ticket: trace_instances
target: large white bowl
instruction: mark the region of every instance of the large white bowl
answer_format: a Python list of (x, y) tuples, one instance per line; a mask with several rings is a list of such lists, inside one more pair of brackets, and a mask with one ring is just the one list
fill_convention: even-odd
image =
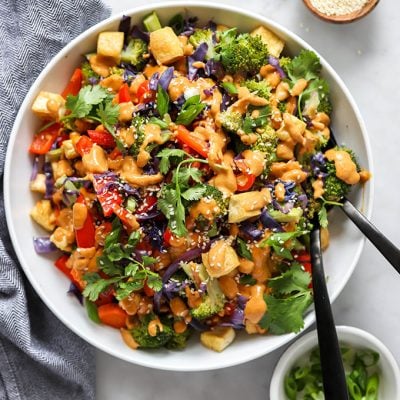
[[(169, 370), (189, 371), (217, 369), (242, 363), (264, 355), (291, 341), (297, 335), (291, 334), (280, 336), (239, 336), (235, 343), (220, 354), (204, 349), (196, 339), (183, 352), (162, 351), (133, 351), (124, 344), (117, 330), (92, 323), (87, 317), (85, 311), (75, 300), (65, 294), (68, 285), (66, 279), (52, 264), (52, 258), (36, 255), (31, 237), (45, 234), (30, 220), (29, 212), (36, 199), (28, 189), (32, 160), (27, 151), (33, 135), (40, 123), (30, 110), (31, 104), (40, 90), (60, 92), (65, 85), (74, 68), (80, 63), (82, 54), (92, 51), (96, 48), (96, 41), (99, 31), (116, 30), (122, 15), (117, 15), (102, 22), (82, 34), (65, 47), (48, 65), (39, 76), (26, 97), (17, 116), (11, 136), (6, 157), (4, 187), (7, 222), (14, 247), (25, 273), (38, 294), (59, 319), (74, 332), (96, 347), (126, 361), (150, 367)], [(171, 2), (171, 3), (139, 7), (123, 13), (132, 16), (133, 23), (139, 23), (146, 14), (155, 9), (165, 24), (177, 12), (187, 12), (191, 15), (199, 17), (201, 24), (211, 19), (248, 31), (261, 24), (266, 26), (285, 39), (287, 44), (285, 50), (289, 54), (297, 54), (302, 48), (312, 48), (297, 36), (281, 26), (266, 18), (228, 5), (194, 2)], [(353, 272), (364, 244), (364, 238), (353, 225), (339, 210), (333, 210), (331, 229), (331, 245), (324, 255), (330, 295), (332, 300), (337, 297)], [(338, 142), (344, 142), (354, 149), (362, 165), (371, 170), (372, 166), (370, 147), (364, 124), (353, 99), (342, 81), (332, 68), (322, 59), (323, 75), (330, 82), (334, 109), (332, 126)], [(352, 199), (369, 217), (372, 207), (373, 187), (369, 182), (364, 190), (353, 194)], [(307, 328), (314, 320), (314, 313), (309, 313), (304, 321)]]

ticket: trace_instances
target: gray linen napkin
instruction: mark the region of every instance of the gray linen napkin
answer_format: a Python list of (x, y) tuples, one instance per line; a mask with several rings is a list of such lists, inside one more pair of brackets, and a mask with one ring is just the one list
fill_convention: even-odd
[(34, 80), (50, 59), (72, 39), (89, 27), (109, 16), (110, 12), (100, 0), (0, 0), (0, 185), (1, 189), (0, 204), (0, 399), (36, 400), (93, 399), (95, 382), (94, 350), (69, 330), (51, 313), (34, 292), (21, 270), (11, 244), (6, 225), (3, 198), (3, 180), (4, 162), (7, 145), (13, 122), (21, 103)]

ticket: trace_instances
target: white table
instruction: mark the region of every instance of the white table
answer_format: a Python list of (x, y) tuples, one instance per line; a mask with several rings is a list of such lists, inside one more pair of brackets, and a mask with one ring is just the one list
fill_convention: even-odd
[[(373, 222), (400, 247), (399, 227), (400, 219), (399, 159), (400, 141), (400, 4), (395, 0), (383, 0), (372, 13), (362, 20), (349, 25), (331, 25), (317, 19), (306, 9), (301, 0), (225, 0), (224, 3), (240, 6), (246, 5), (248, 9), (269, 17), (301, 36), (326, 58), (344, 80), (359, 106), (371, 138), (375, 169), (375, 194)], [(97, 353), (97, 400), (153, 399), (180, 400), (246, 399), (257, 400), (268, 399), (269, 382), (274, 366), (284, 349), (283, 348), (252, 362), (219, 371), (191, 373), (178, 373), (159, 371), (129, 364), (99, 351)], [(337, 323), (363, 328), (380, 338), (393, 353), (400, 364), (400, 277), (371, 245), (367, 243), (355, 272), (333, 307)], [(114, 14), (135, 6), (155, 2), (151, 0), (105, 0), (112, 8)]]

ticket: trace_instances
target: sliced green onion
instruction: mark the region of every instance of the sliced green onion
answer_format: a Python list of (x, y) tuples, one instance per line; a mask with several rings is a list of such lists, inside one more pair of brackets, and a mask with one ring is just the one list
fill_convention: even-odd
[(137, 204), (135, 199), (133, 197), (129, 197), (127, 200), (126, 209), (131, 212), (134, 212), (136, 208)]
[(378, 398), (379, 380), (379, 376), (375, 373), (368, 379), (367, 384), (365, 400), (377, 400)]
[(238, 90), (234, 83), (230, 82), (224, 82), (223, 81), (222, 86), (230, 95), (234, 95), (238, 94)]
[(298, 391), (297, 384), (293, 376), (291, 375), (287, 375), (285, 378), (284, 382), (284, 386), (285, 392), (289, 400), (296, 400)]
[(351, 395), (351, 400), (362, 400), (362, 393), (360, 388), (354, 380), (349, 376), (346, 377), (347, 386), (349, 393), (350, 397)]

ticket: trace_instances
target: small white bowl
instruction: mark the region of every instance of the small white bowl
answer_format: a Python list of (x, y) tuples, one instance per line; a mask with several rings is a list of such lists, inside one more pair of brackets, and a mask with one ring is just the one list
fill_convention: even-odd
[[(393, 356), (386, 346), (372, 334), (358, 328), (346, 326), (337, 326), (338, 337), (340, 342), (355, 348), (361, 348), (370, 349), (378, 352), (380, 356), (377, 367), (380, 373), (379, 392), (379, 400), (391, 400), (400, 399), (400, 370)], [(284, 379), (290, 369), (308, 353), (318, 345), (317, 334), (316, 330), (308, 333), (295, 342), (283, 353), (274, 370), (270, 385), (270, 400), (287, 400), (284, 390)]]

